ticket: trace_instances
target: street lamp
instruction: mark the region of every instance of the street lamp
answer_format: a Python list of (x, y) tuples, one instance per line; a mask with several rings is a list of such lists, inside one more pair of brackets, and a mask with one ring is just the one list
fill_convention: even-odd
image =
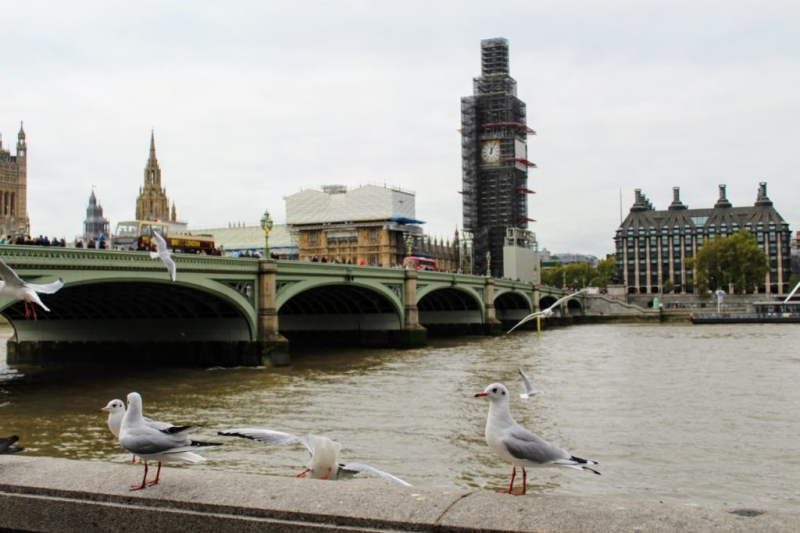
[(270, 215), (268, 210), (266, 210), (260, 221), (262, 230), (263, 230), (265, 235), (265, 239), (264, 258), (270, 258), (269, 235), (270, 232), (273, 227), (274, 223)]
[(412, 234), (408, 233), (405, 239), (405, 241), (407, 252), (407, 256), (411, 256), (413, 252), (414, 238)]
[(486, 275), (487, 277), (491, 277), (491, 252), (487, 250), (486, 257), (486, 265), (487, 263)]

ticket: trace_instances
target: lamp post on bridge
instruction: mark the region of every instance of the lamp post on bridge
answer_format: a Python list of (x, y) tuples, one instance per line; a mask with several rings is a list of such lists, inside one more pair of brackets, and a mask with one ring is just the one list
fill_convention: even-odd
[(487, 263), (486, 275), (487, 277), (491, 277), (491, 252), (487, 250), (486, 257), (486, 265)]
[(274, 225), (273, 221), (268, 210), (265, 210), (265, 212), (260, 219), (261, 227), (265, 235), (265, 239), (264, 258), (268, 260), (271, 256), (270, 252), (269, 239), (269, 234)]
[[(413, 252), (414, 238), (412, 234), (408, 233), (405, 238), (406, 250), (407, 252), (406, 257), (411, 256)], [(411, 265), (410, 262), (406, 262), (406, 268), (410, 268)]]

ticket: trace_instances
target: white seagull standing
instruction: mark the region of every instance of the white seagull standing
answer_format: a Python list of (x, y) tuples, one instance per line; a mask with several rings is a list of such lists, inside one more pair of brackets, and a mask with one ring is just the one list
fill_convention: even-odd
[(22, 299), (25, 307), (25, 315), (27, 319), (32, 315), (35, 321), (37, 319), (34, 304), (38, 305), (46, 311), (51, 310), (43, 304), (37, 293), (51, 294), (56, 292), (64, 285), (64, 281), (60, 278), (55, 282), (48, 284), (41, 285), (28, 283), (24, 281), (5, 263), (0, 258), (0, 277), (4, 278), (0, 287), (0, 296), (5, 296), (14, 299)]
[[(119, 439), (120, 432), (122, 421), (126, 411), (125, 405), (123, 401), (119, 399), (113, 399), (99, 411), (108, 413), (108, 418), (107, 422), (109, 429), (116, 439)], [(172, 427), (171, 423), (154, 421), (147, 417), (143, 417), (147, 424), (159, 430), (163, 430)], [(135, 463), (135, 454), (131, 462)]]
[(10, 454), (19, 452), (24, 450), (24, 448), (19, 446), (13, 446), (19, 440), (19, 436), (14, 435), (6, 438), (0, 438), (0, 454)]
[[(201, 462), (205, 459), (193, 451), (199, 448), (217, 446), (221, 444), (192, 441), (188, 435), (192, 432), (198, 430), (200, 426), (170, 426), (164, 429), (158, 429), (145, 419), (142, 413), (142, 400), (140, 395), (134, 391), (127, 395), (128, 407), (122, 419), (120, 430), (120, 444), (127, 450), (142, 459), (145, 467), (143, 479), (141, 484), (132, 486), (130, 490), (140, 490), (159, 483), (161, 466), (163, 462), (185, 462), (196, 463)], [(148, 461), (158, 461), (158, 469), (156, 477), (153, 481), (147, 481)]]
[(165, 265), (172, 281), (176, 281), (176, 265), (169, 252), (165, 239), (156, 231), (153, 232), (156, 241), (157, 251), (149, 253), (152, 259), (160, 258)]
[(586, 291), (588, 289), (583, 289), (581, 290), (563, 297), (546, 309), (533, 313), (525, 317), (507, 332), (507, 334), (515, 330), (516, 328), (534, 318), (542, 316), (541, 317), (547, 318), (553, 315), (554, 309), (562, 303), (562, 302)]
[[(509, 393), (505, 386), (499, 383), (492, 383), (484, 391), (477, 393), (474, 397), (488, 397), (490, 401), (489, 411), (485, 431), (485, 436), (488, 446), (502, 459), (513, 464), (510, 484), (508, 489), (500, 492), (516, 495), (524, 495), (526, 491), (526, 467), (558, 466), (590, 471), (599, 475), (599, 472), (589, 467), (598, 463), (574, 456), (562, 449), (540, 438), (517, 423), (511, 415), (509, 405)], [(522, 492), (514, 493), (513, 488), (516, 472), (516, 466), (521, 466), (523, 474)]]
[(218, 432), (218, 435), (240, 437), (270, 444), (286, 444), (299, 443), (306, 447), (311, 456), (306, 469), (296, 477), (309, 477), (313, 479), (334, 480), (347, 478), (361, 472), (367, 472), (377, 475), (390, 482), (406, 486), (411, 486), (410, 484), (397, 477), (370, 466), (359, 463), (351, 463), (343, 464), (338, 462), (338, 454), (341, 448), (341, 444), (323, 436), (313, 435), (305, 437), (274, 430), (255, 428), (239, 428)]
[(535, 389), (527, 375), (519, 368), (519, 373), (523, 382), (525, 388), (525, 392), (520, 394), (520, 398), (524, 399), (528, 399), (532, 395), (540, 394), (542, 391)]

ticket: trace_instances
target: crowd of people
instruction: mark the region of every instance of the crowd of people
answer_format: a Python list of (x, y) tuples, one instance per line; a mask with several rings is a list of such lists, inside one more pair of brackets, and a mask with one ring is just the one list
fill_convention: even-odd
[(19, 234), (16, 238), (11, 235), (0, 237), (0, 245), (4, 244), (27, 245), (49, 246), (58, 247), (65, 247), (66, 243), (65, 239), (59, 239), (54, 236), (52, 240), (45, 236), (40, 235), (39, 237), (34, 238), (29, 235), (23, 235)]

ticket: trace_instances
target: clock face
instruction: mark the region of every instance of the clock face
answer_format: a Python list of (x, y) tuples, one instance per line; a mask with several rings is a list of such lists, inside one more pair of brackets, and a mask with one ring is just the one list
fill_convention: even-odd
[(481, 158), (483, 162), (488, 163), (497, 163), (500, 159), (500, 144), (499, 140), (491, 140), (483, 143), (481, 149)]

